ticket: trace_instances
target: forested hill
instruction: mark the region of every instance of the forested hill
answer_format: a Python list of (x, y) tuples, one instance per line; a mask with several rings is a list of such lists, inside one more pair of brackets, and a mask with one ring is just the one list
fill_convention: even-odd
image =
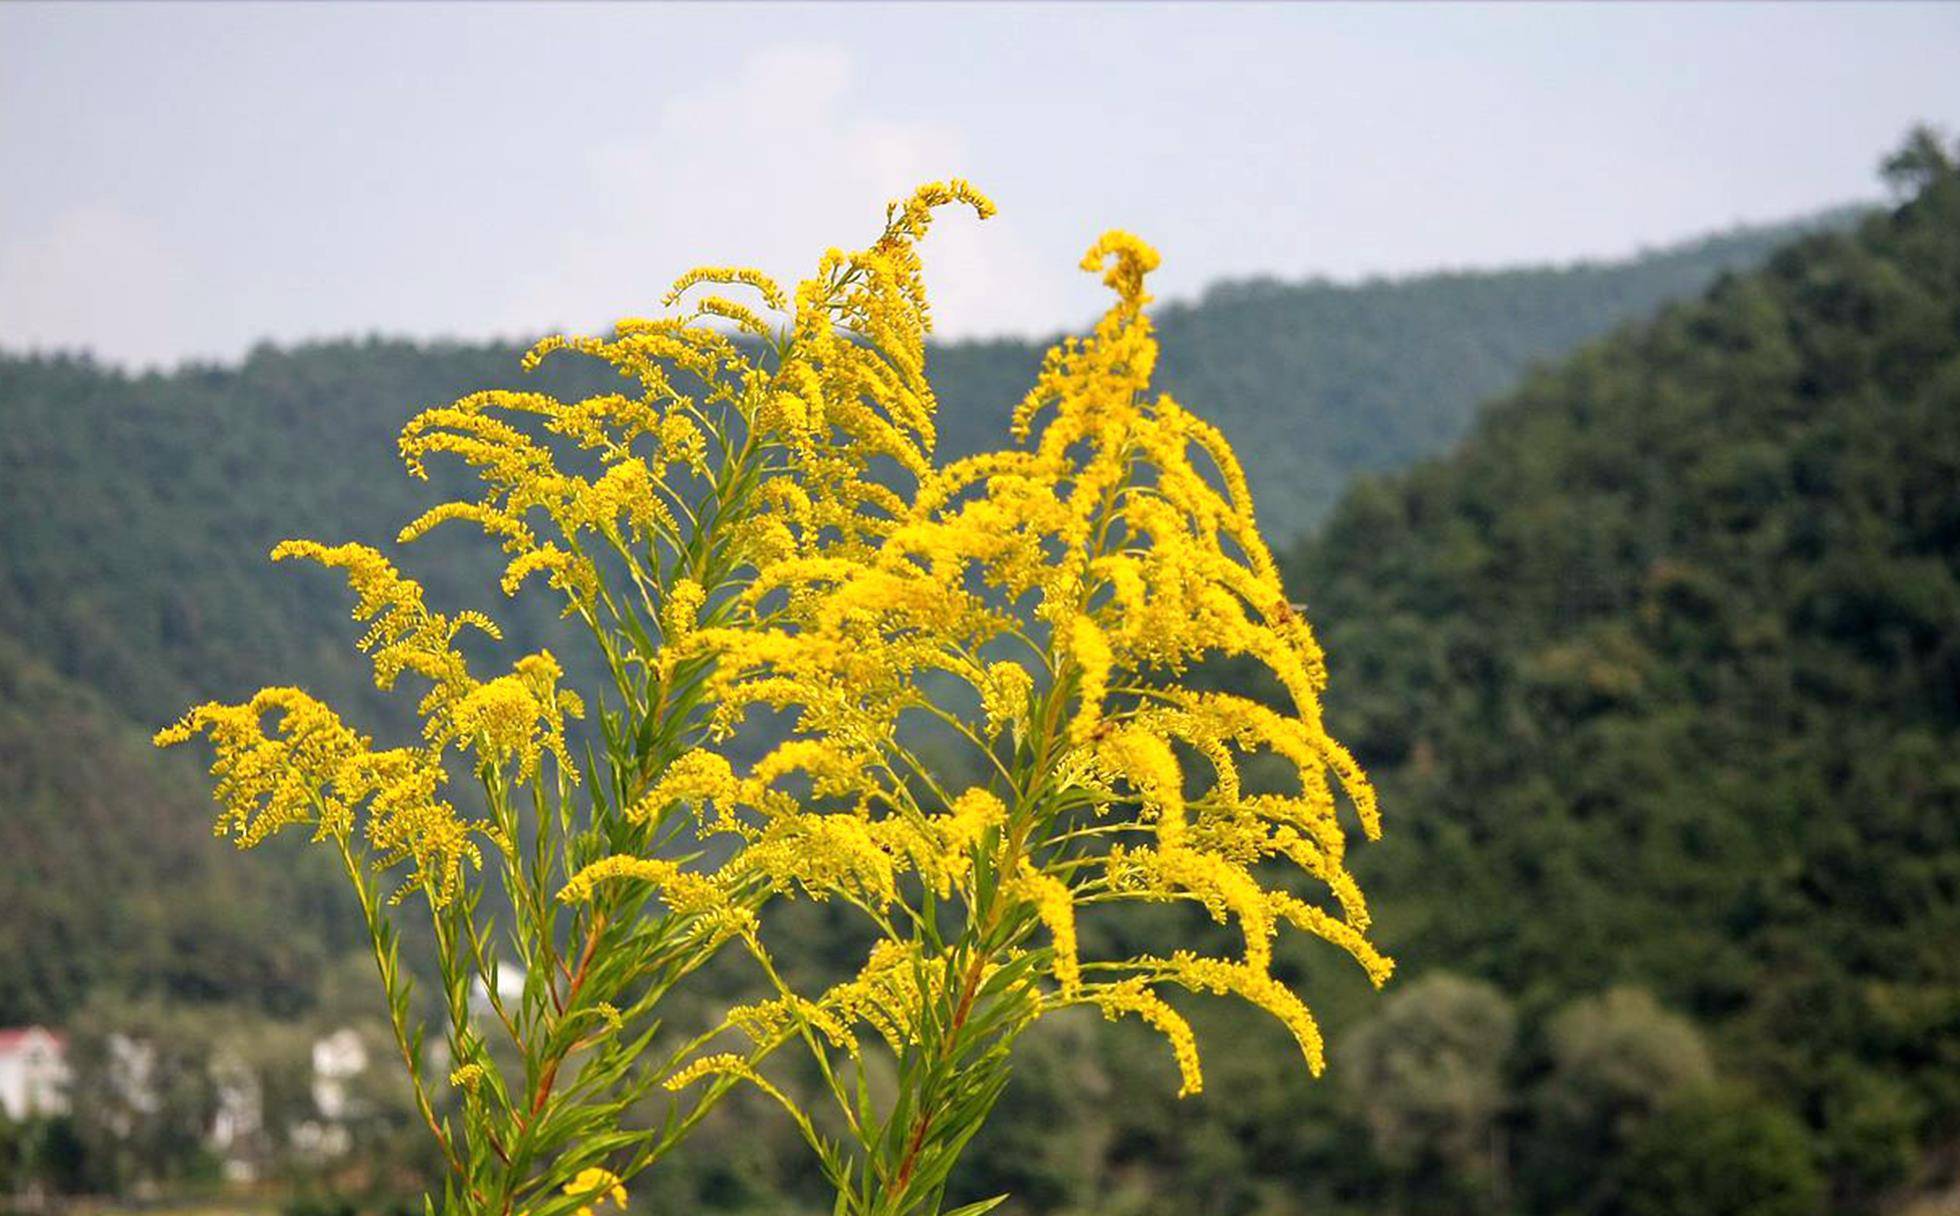
[[(1641, 984), (1712, 1029), (1723, 1064), (1810, 1127), (1841, 1211), (1909, 1178), (1934, 1145), (1960, 1143), (1960, 173), (1924, 146), (1902, 171), (1922, 188), (1914, 200), (1845, 234), (1813, 237), (1648, 324), (1587, 348), (1490, 406), (1458, 451), (1410, 472), (1358, 485), (1292, 568), (1331, 657), (1336, 723), (1380, 779), (1391, 820), (1387, 843), (1365, 851), (1390, 940), (1410, 974), (1445, 965), (1495, 981), (1531, 1019), (1556, 1003), (1615, 984)], [(1543, 1161), (1527, 1171), (1554, 1189), (1575, 1182)]]
[[(188, 697), (239, 692), (275, 676), (300, 676), (334, 694), (360, 696), (361, 666), (344, 658), (341, 604), (317, 602), (317, 587), (267, 566), (265, 550), (290, 534), (384, 539), (440, 495), (404, 476), (394, 453), (394, 434), (413, 411), (477, 388), (519, 384), (518, 348), (372, 341), (258, 349), (240, 366), (188, 366), (170, 375), (128, 376), (81, 360), (0, 356), (0, 628), (60, 673), (101, 691), (144, 721), (175, 712)], [(1793, 224), (1740, 230), (1615, 264), (1428, 276), (1358, 285), (1251, 283), (1217, 287), (1200, 302), (1161, 308), (1163, 386), (1224, 428), (1246, 460), (1267, 530), (1290, 538), (1318, 519), (1356, 471), (1396, 468), (1442, 450), (1467, 427), (1478, 399), (1513, 385), (1529, 365), (1703, 288), (1724, 271), (1753, 264), (1802, 230), (1846, 226), (1857, 212), (1842, 209)], [(939, 345), (931, 356), (946, 454), (963, 454), (1004, 443), (1007, 417), (1034, 377), (1045, 343), (991, 342)], [(424, 543), (416, 569), (448, 603), (481, 595), (489, 565), (437, 539)], [(596, 373), (573, 360), (552, 362), (533, 381), (568, 393), (597, 387)]]
[[(64, 680), (10, 639), (0, 636), (0, 1026), (35, 1020), (63, 1021), (91, 994), (141, 993), (197, 1002), (242, 999), (285, 1015), (307, 1006), (329, 957), (359, 944), (357, 925), (341, 909), (343, 891), (309, 856), (296, 866), (238, 864), (211, 835), (207, 782), (188, 764), (161, 762), (144, 727), (91, 689)], [(289, 854), (298, 840), (275, 845)]]
[[(1264, 526), (1274, 535), (1293, 538), (1322, 519), (1356, 472), (1392, 470), (1445, 449), (1468, 429), (1480, 402), (1513, 386), (1532, 363), (1557, 357), (1620, 324), (1646, 317), (1665, 302), (1695, 296), (1722, 273), (1758, 266), (1770, 251), (1809, 231), (1844, 229), (1862, 212), (1845, 207), (1790, 224), (1743, 228), (1623, 261), (1487, 272), (1435, 274), (1350, 285), (1260, 280), (1220, 284), (1193, 303), (1173, 303), (1155, 310), (1163, 348), (1158, 385), (1225, 429), (1245, 463)], [(1044, 345), (977, 342), (936, 350), (933, 378), (942, 395), (943, 441), (957, 454), (999, 445), (1008, 407), (1026, 390)]]
[[(80, 359), (0, 356), (0, 809), (14, 846), (0, 860), (0, 911), (11, 930), (3, 969), (23, 978), (0, 986), (0, 1022), (59, 1016), (102, 974), (191, 996), (295, 974), (287, 939), (315, 925), (239, 912), (231, 949), (195, 956), (188, 974), (130, 944), (211, 941), (200, 920), (158, 894), (165, 879), (127, 861), (152, 854), (175, 857), (170, 890), (206, 889), (210, 867), (235, 868), (205, 836), (207, 815), (187, 758), (146, 756), (125, 746), (200, 697), (240, 697), (265, 682), (297, 682), (353, 709), (363, 724), (385, 731), (402, 713), (377, 699), (351, 646), (345, 599), (264, 559), (271, 544), (292, 535), (385, 540), (443, 491), (406, 478), (395, 456), (394, 433), (416, 408), (519, 379), (515, 348), (372, 341), (257, 350), (239, 366), (188, 366), (170, 374), (127, 375)], [(1268, 529), (1287, 536), (1315, 519), (1355, 471), (1395, 467), (1441, 450), (1466, 427), (1478, 397), (1513, 384), (1526, 367), (1764, 257), (1798, 228), (1848, 224), (1842, 211), (1799, 225), (1736, 232), (1614, 265), (1431, 276), (1357, 286), (1240, 284), (1161, 311), (1165, 386), (1222, 426), (1247, 457)], [(1030, 382), (1042, 348), (1034, 342), (942, 345), (932, 354), (946, 448), (956, 453), (1003, 442), (1006, 415)], [(490, 553), (460, 531), (418, 544), (405, 561), (442, 605), (468, 606), (496, 598)], [(542, 596), (528, 607), (502, 608), (516, 646), (548, 638), (557, 623)], [(72, 805), (100, 805), (87, 854), (49, 843), (74, 824)], [(572, 360), (541, 377), (565, 392), (595, 387), (593, 373)], [(144, 808), (125, 831), (108, 826), (128, 806)], [(35, 707), (12, 690), (29, 689), (60, 713)]]

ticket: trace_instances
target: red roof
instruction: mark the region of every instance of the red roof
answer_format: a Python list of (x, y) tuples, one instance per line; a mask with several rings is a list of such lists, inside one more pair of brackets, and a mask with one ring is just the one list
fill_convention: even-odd
[(0, 1054), (10, 1054), (25, 1049), (29, 1040), (37, 1036), (49, 1040), (57, 1048), (65, 1046), (65, 1035), (39, 1026), (30, 1026), (15, 1028), (0, 1028)]

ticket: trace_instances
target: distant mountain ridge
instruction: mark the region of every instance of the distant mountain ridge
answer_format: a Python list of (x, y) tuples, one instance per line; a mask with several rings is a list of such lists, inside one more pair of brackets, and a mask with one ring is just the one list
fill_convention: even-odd
[[(270, 545), (293, 534), (383, 543), (444, 490), (407, 479), (395, 456), (395, 432), (415, 410), (478, 388), (520, 383), (516, 347), (374, 340), (258, 349), (237, 366), (187, 366), (167, 374), (128, 375), (81, 358), (0, 356), (0, 674), (0, 763), (0, 808), (17, 846), (0, 860), (0, 909), (15, 929), (0, 968), (15, 976), (62, 975), (61, 983), (0, 982), (0, 1022), (58, 1017), (97, 980), (197, 996), (218, 985), (297, 984), (291, 953), (318, 954), (305, 940), (335, 934), (331, 918), (294, 926), (295, 940), (244, 934), (231, 959), (189, 975), (159, 969), (132, 975), (117, 959), (141, 917), (176, 917), (158, 874), (132, 862), (157, 849), (182, 858), (173, 881), (201, 888), (212, 866), (234, 869), (206, 834), (207, 812), (184, 757), (129, 754), (124, 747), (199, 698), (244, 696), (263, 683), (300, 683), (342, 705), (378, 735), (404, 725), (404, 708), (376, 694), (352, 645), (345, 598), (322, 580), (271, 567)], [(1266, 530), (1284, 539), (1320, 520), (1354, 474), (1401, 467), (1443, 450), (1468, 427), (1479, 399), (1513, 386), (1529, 367), (1751, 265), (1800, 232), (1846, 225), (1842, 210), (1797, 223), (1733, 232), (1615, 264), (1440, 275), (1349, 285), (1224, 284), (1196, 302), (1161, 307), (1161, 385), (1226, 431), (1246, 461)], [(1007, 416), (1031, 382), (1045, 344), (1013, 341), (936, 345), (929, 367), (941, 397), (941, 448), (952, 456), (1006, 443)], [(403, 563), (429, 585), (432, 603), (493, 608), (518, 647), (550, 642), (570, 658), (582, 653), (541, 598), (506, 606), (494, 589), (495, 553), (460, 532), (412, 546)], [(81, 797), (109, 824), (122, 800), (144, 805), (147, 838), (91, 829), (103, 865), (52, 845), (54, 819)], [(567, 393), (603, 385), (593, 369), (555, 361), (530, 382)], [(81, 765), (83, 784), (114, 772), (79, 795), (38, 776)], [(280, 923), (251, 909), (252, 893), (236, 886), (239, 923)], [(111, 907), (94, 920), (78, 915), (78, 890)], [(52, 698), (70, 709), (56, 715), (31, 708)], [(198, 937), (164, 924), (162, 941)], [(6, 689), (42, 689), (34, 703)], [(119, 876), (99, 890), (93, 873)]]
[[(1667, 301), (1692, 298), (1722, 274), (1751, 269), (1776, 248), (1807, 233), (1846, 229), (1870, 209), (1846, 205), (1785, 223), (1740, 227), (1616, 260), (1372, 278), (1355, 283), (1261, 279), (1220, 282), (1191, 302), (1167, 302), (1154, 310), (1162, 342), (1157, 384), (1223, 429), (1243, 459), (1265, 529), (1288, 539), (1317, 524), (1337, 501), (1352, 473), (1393, 470), (1446, 448), (1467, 430), (1481, 400), (1510, 388), (1533, 363), (1562, 356), (1586, 340), (1649, 315)], [(942, 443), (956, 455), (1000, 444), (1007, 411), (1029, 383), (1045, 342), (951, 343), (933, 352), (934, 379), (942, 394)]]

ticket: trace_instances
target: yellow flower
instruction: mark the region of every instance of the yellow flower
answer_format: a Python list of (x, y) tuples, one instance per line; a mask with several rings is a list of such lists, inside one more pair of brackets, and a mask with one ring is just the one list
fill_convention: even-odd
[(447, 778), (435, 758), (422, 749), (373, 750), (369, 740), (348, 729), (331, 709), (296, 688), (268, 688), (241, 705), (205, 704), (156, 736), (157, 746), (174, 746), (206, 733), (214, 748), (215, 799), (223, 806), (214, 829), (244, 848), (255, 847), (285, 826), (313, 825), (315, 840), (346, 840), (360, 811), (365, 808), (366, 836), (384, 866), (412, 860), (411, 884), (422, 886), (439, 906), (455, 895), (464, 864), (481, 865), (481, 854), (470, 837), (483, 826), (461, 820), (437, 792)]
[(1069, 656), (1077, 666), (1080, 674), (1077, 696), (1079, 708), (1070, 728), (1071, 740), (1078, 745), (1087, 742), (1100, 722), (1113, 662), (1112, 653), (1103, 631), (1088, 615), (1077, 615), (1069, 623)]
[(612, 855), (586, 865), (566, 883), (557, 896), (565, 904), (589, 903), (600, 884), (621, 881), (641, 882), (653, 887), (676, 915), (698, 919), (717, 932), (743, 932), (754, 925), (753, 913), (735, 902), (727, 883), (718, 876), (687, 871), (668, 859)]
[(1073, 996), (1081, 987), (1080, 963), (1077, 948), (1075, 912), (1072, 894), (1068, 886), (1058, 878), (1040, 871), (1024, 857), (1010, 885), (1013, 895), (1030, 903), (1053, 938), (1053, 972), (1064, 996)]
[(529, 781), (538, 771), (542, 755), (551, 753), (568, 779), (577, 780), (577, 771), (564, 740), (564, 717), (583, 713), (577, 698), (564, 696), (556, 685), (563, 669), (547, 650), (520, 659), (511, 673), (475, 686), (452, 706), (434, 739), (438, 746), (452, 742), (475, 749), (481, 759), (499, 768), (516, 761), (518, 782)]
[(628, 1197), (622, 1181), (617, 1174), (601, 1167), (587, 1167), (563, 1187), (563, 1194), (591, 1201), (577, 1208), (578, 1216), (594, 1216), (595, 1209), (609, 1201), (623, 1211), (627, 1207)]
[(1142, 979), (1132, 978), (1113, 984), (1099, 985), (1090, 997), (1111, 1020), (1123, 1014), (1136, 1014), (1164, 1035), (1171, 1045), (1181, 1078), (1179, 1098), (1202, 1092), (1203, 1080), (1196, 1038), (1187, 1020), (1160, 997)]
[(1324, 1044), (1316, 1019), (1296, 994), (1269, 974), (1246, 964), (1202, 957), (1182, 951), (1164, 960), (1138, 960), (1147, 964), (1154, 964), (1163, 978), (1194, 991), (1237, 996), (1276, 1018), (1293, 1035), (1313, 1076), (1319, 1076), (1325, 1068)]

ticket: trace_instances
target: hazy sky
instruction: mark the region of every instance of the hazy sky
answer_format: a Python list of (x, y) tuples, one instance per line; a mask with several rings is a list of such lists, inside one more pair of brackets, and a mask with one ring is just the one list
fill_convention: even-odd
[(875, 232), (885, 200), (926, 179), (963, 174), (996, 197), (998, 219), (947, 221), (926, 246), (942, 334), (1043, 333), (1089, 316), (1099, 294), (1074, 263), (1101, 228), (1128, 226), (1164, 250), (1159, 295), (1190, 296), (1220, 277), (1366, 274), (1621, 254), (1743, 220), (1771, 220), (1878, 193), (1873, 164), (1914, 119), (1960, 126), (1960, 4), (1142, 6), (937, 4), (904, 6), (110, 5), (0, 4), (0, 348), (83, 347), (135, 364), (238, 354), (255, 341), (373, 332), (480, 337), (595, 325), (654, 308), (668, 281), (694, 262), (751, 262), (793, 278), (827, 245), (863, 243)]

